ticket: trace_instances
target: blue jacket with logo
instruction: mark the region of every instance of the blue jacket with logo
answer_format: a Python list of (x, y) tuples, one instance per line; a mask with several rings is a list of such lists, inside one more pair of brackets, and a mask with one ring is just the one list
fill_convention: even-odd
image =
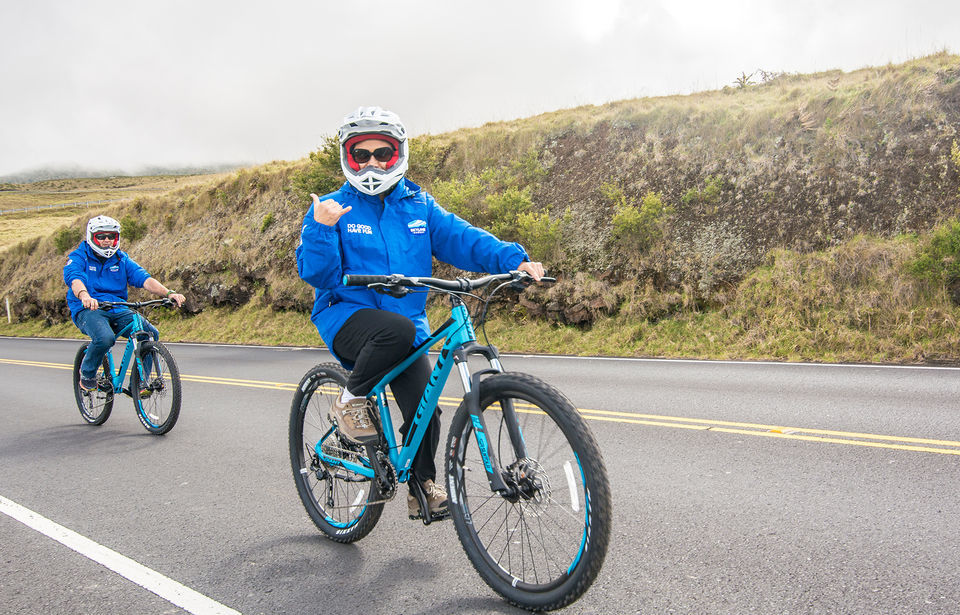
[(128, 256), (125, 252), (119, 250), (106, 260), (91, 249), (87, 242), (83, 241), (69, 256), (63, 271), (63, 279), (68, 287), (66, 295), (72, 318), (76, 323), (76, 314), (84, 309), (81, 300), (75, 296), (70, 287), (74, 279), (81, 279), (91, 296), (99, 301), (128, 301), (127, 285), (142, 288), (145, 281), (151, 277), (147, 271)]
[[(523, 247), (516, 243), (503, 242), (488, 232), (474, 226), (439, 206), (431, 195), (409, 180), (403, 178), (381, 203), (380, 197), (360, 193), (347, 182), (336, 192), (320, 197), (320, 202), (331, 198), (344, 207), (353, 207), (332, 227), (314, 221), (312, 205), (305, 216), (296, 255), (299, 276), (317, 289), (311, 318), (331, 353), (334, 338), (346, 320), (359, 309), (370, 308), (388, 310), (408, 317), (415, 323), (417, 331), (415, 345), (429, 337), (430, 330), (425, 311), (427, 293), (412, 293), (400, 299), (378, 293), (365, 287), (345, 287), (342, 282), (344, 274), (385, 275), (396, 273), (408, 276), (428, 277), (432, 275), (433, 257), (467, 271), (497, 273), (514, 270), (529, 257)], [(353, 366), (336, 357), (349, 369)]]

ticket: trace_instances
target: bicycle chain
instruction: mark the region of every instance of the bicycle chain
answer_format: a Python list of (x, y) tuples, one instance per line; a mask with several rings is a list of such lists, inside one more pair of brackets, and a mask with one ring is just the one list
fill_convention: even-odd
[[(325, 453), (338, 453), (343, 457), (345, 453), (354, 456), (361, 455), (357, 451), (338, 447), (333, 445), (325, 445), (323, 449)], [(388, 502), (395, 498), (398, 491), (395, 484), (390, 497), (378, 500), (367, 501), (363, 504), (367, 505), (380, 504)], [(320, 461), (329, 475), (333, 478), (337, 478), (331, 470), (336, 469), (344, 470), (350, 472), (346, 469), (332, 464), (326, 464)], [(354, 504), (348, 505), (323, 507), (326, 509), (344, 509), (355, 508)], [(372, 483), (374, 479), (368, 479), (366, 482)]]

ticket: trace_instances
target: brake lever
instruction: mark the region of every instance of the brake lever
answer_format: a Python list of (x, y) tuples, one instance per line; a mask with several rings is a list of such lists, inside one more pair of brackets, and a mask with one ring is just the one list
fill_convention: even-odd
[(385, 294), (397, 298), (401, 298), (412, 292), (409, 288), (402, 286), (390, 284), (377, 283), (368, 285), (370, 286), (368, 287), (381, 294)]
[(556, 278), (544, 276), (538, 281), (534, 279), (531, 275), (525, 272), (520, 272), (520, 276), (509, 284), (512, 289), (523, 291), (522, 290), (535, 283), (546, 284), (551, 284), (556, 282)]

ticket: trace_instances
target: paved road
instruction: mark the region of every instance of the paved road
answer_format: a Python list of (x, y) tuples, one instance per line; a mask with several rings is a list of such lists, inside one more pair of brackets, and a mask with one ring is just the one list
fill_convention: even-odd
[[(557, 384), (585, 414), (602, 447), (614, 489), (615, 524), (610, 551), (597, 583), (568, 613), (957, 613), (960, 603), (960, 454), (960, 370), (676, 361), (584, 360), (544, 357), (504, 357), (506, 368), (532, 372)], [(427, 526), (407, 520), (402, 499), (388, 505), (376, 530), (355, 545), (337, 545), (321, 537), (302, 510), (291, 478), (285, 437), (294, 384), (311, 365), (330, 359), (323, 350), (170, 345), (185, 377), (183, 414), (174, 431), (160, 438), (143, 431), (125, 397), (102, 428), (84, 426), (74, 406), (69, 373), (77, 341), (0, 339), (0, 518), (0, 613), (182, 613), (182, 609), (9, 515), (18, 505), (128, 559), (200, 596), (192, 612), (213, 613), (220, 605), (242, 613), (520, 613), (487, 589), (470, 566), (449, 522)]]

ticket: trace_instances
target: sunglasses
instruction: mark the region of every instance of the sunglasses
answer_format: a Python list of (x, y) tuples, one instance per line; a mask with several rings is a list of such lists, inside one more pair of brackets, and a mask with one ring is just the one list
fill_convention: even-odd
[(98, 232), (93, 234), (94, 239), (98, 241), (103, 241), (107, 240), (114, 241), (119, 237), (118, 233), (112, 232)]
[(384, 146), (371, 151), (366, 149), (355, 148), (351, 150), (351, 156), (357, 163), (362, 164), (368, 162), (372, 156), (374, 158), (380, 162), (387, 162), (391, 160), (394, 154), (395, 148)]

